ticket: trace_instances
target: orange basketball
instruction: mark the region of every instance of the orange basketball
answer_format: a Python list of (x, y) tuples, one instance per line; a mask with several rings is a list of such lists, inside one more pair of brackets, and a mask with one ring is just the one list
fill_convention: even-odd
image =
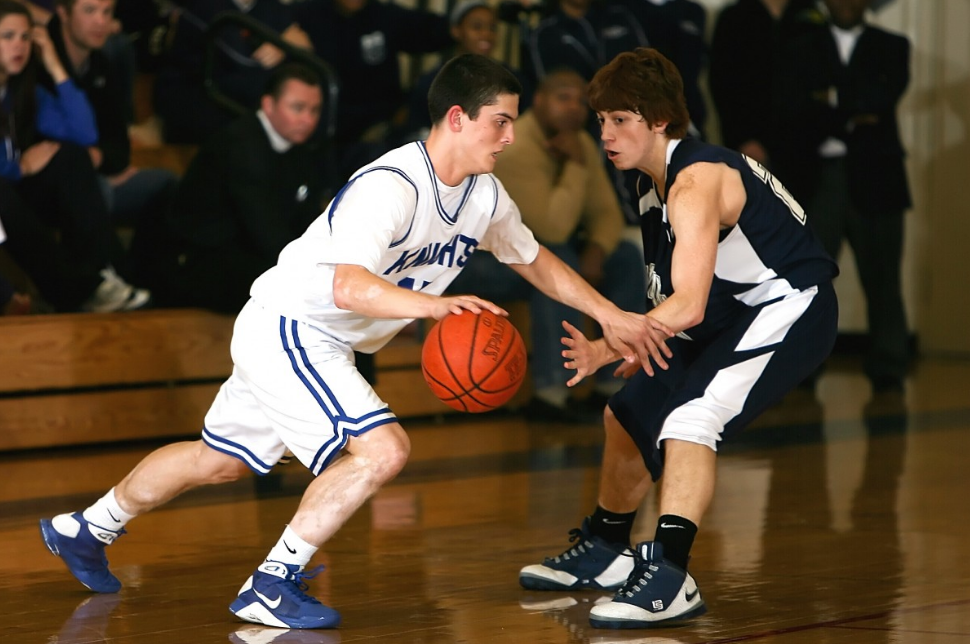
[(488, 311), (477, 314), (466, 311), (459, 315), (450, 314), (436, 323), (431, 329), (424, 342), (422, 352), (422, 372), (431, 389), (440, 400), (456, 410), (475, 413), (488, 411), (507, 403), (517, 391), (525, 376), (527, 361), (525, 345), (518, 331), (506, 317), (498, 316)]

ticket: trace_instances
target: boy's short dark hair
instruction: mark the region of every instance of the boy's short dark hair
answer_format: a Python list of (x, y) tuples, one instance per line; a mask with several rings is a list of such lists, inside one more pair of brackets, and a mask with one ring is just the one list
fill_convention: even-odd
[(448, 61), (436, 75), (431, 85), (428, 96), (429, 113), (433, 124), (440, 122), (451, 107), (457, 105), (474, 120), (483, 106), (496, 104), (499, 96), (503, 94), (521, 95), (522, 89), (521, 85), (514, 75), (499, 62), (489, 57), (476, 54), (463, 54)]
[(287, 62), (276, 67), (268, 78), (263, 91), (263, 96), (270, 95), (275, 101), (280, 98), (284, 84), (290, 80), (297, 80), (312, 87), (322, 87), (321, 77), (311, 68), (304, 64), (296, 62)]
[(608, 64), (596, 73), (589, 87), (589, 104), (595, 112), (626, 111), (637, 113), (650, 125), (667, 121), (666, 135), (673, 139), (683, 138), (687, 133), (690, 121), (681, 76), (675, 65), (655, 49), (641, 47), (633, 51), (619, 54)]

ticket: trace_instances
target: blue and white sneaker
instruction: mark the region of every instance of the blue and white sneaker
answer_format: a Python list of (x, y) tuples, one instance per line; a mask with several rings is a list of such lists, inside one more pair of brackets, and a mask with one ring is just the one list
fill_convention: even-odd
[(532, 590), (577, 590), (581, 589), (612, 590), (620, 587), (628, 578), (634, 563), (632, 550), (619, 544), (613, 544), (591, 534), (589, 528), (589, 518), (585, 518), (580, 529), (570, 530), (570, 542), (575, 544), (557, 557), (545, 559), (542, 564), (526, 566), (520, 572), (519, 579), (521, 587)]
[(707, 610), (696, 583), (689, 573), (664, 559), (662, 544), (655, 542), (638, 543), (635, 553), (635, 566), (627, 581), (617, 592), (611, 602), (594, 606), (590, 612), (590, 622), (593, 627), (622, 629), (645, 628), (665, 626), (702, 615)]
[(303, 567), (266, 560), (242, 586), (237, 597), (229, 607), (231, 612), (241, 619), (255, 623), (282, 628), (297, 629), (334, 628), (339, 625), (340, 617), (338, 612), (304, 593), (308, 587), (304, 580), (312, 578), (324, 567), (320, 566), (308, 573), (303, 573)]
[(234, 644), (340, 644), (342, 638), (339, 630), (316, 631), (283, 629), (259, 626), (250, 626), (229, 634), (229, 641)]
[(101, 593), (114, 593), (120, 591), (121, 583), (108, 569), (105, 547), (124, 534), (126, 530), (112, 531), (89, 522), (79, 513), (57, 515), (52, 519), (40, 519), (40, 530), (45, 544), (51, 553), (61, 558), (73, 576), (90, 590)]

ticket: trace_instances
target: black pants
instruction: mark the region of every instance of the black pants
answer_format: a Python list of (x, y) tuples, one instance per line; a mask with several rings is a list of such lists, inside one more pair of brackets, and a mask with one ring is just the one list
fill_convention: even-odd
[(808, 207), (808, 220), (830, 255), (838, 259), (843, 240), (847, 240), (853, 251), (861, 285), (865, 296), (869, 331), (869, 348), (865, 363), (866, 374), (872, 379), (905, 377), (910, 359), (907, 324), (903, 302), (900, 270), (904, 238), (904, 213), (900, 211), (864, 215), (851, 203), (845, 161), (841, 158), (824, 162), (819, 185)]
[(8, 238), (5, 247), (16, 262), (33, 281), (45, 299), (59, 311), (75, 311), (90, 296), (101, 281), (100, 270), (120, 259), (123, 250), (112, 228), (93, 166), (86, 150), (71, 144), (61, 144), (60, 149), (43, 170), (16, 183), (0, 180), (0, 213)]

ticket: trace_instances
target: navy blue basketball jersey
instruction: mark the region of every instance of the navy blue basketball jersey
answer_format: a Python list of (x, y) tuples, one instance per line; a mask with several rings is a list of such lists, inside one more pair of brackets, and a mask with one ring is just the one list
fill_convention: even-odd
[[(779, 181), (764, 167), (740, 153), (691, 138), (670, 142), (665, 195), (669, 194), (681, 170), (697, 162), (723, 163), (739, 171), (747, 196), (738, 221), (733, 227), (720, 231), (714, 277), (703, 322), (681, 334), (689, 339), (701, 341), (714, 337), (747, 308), (759, 306), (785, 297), (806, 288), (831, 281), (838, 273), (838, 266), (827, 254), (807, 224), (806, 213)], [(667, 207), (649, 176), (643, 175), (640, 185), (640, 208), (645, 260), (648, 271), (648, 305), (657, 306), (672, 294), (671, 263), (676, 238), (667, 218)]]

